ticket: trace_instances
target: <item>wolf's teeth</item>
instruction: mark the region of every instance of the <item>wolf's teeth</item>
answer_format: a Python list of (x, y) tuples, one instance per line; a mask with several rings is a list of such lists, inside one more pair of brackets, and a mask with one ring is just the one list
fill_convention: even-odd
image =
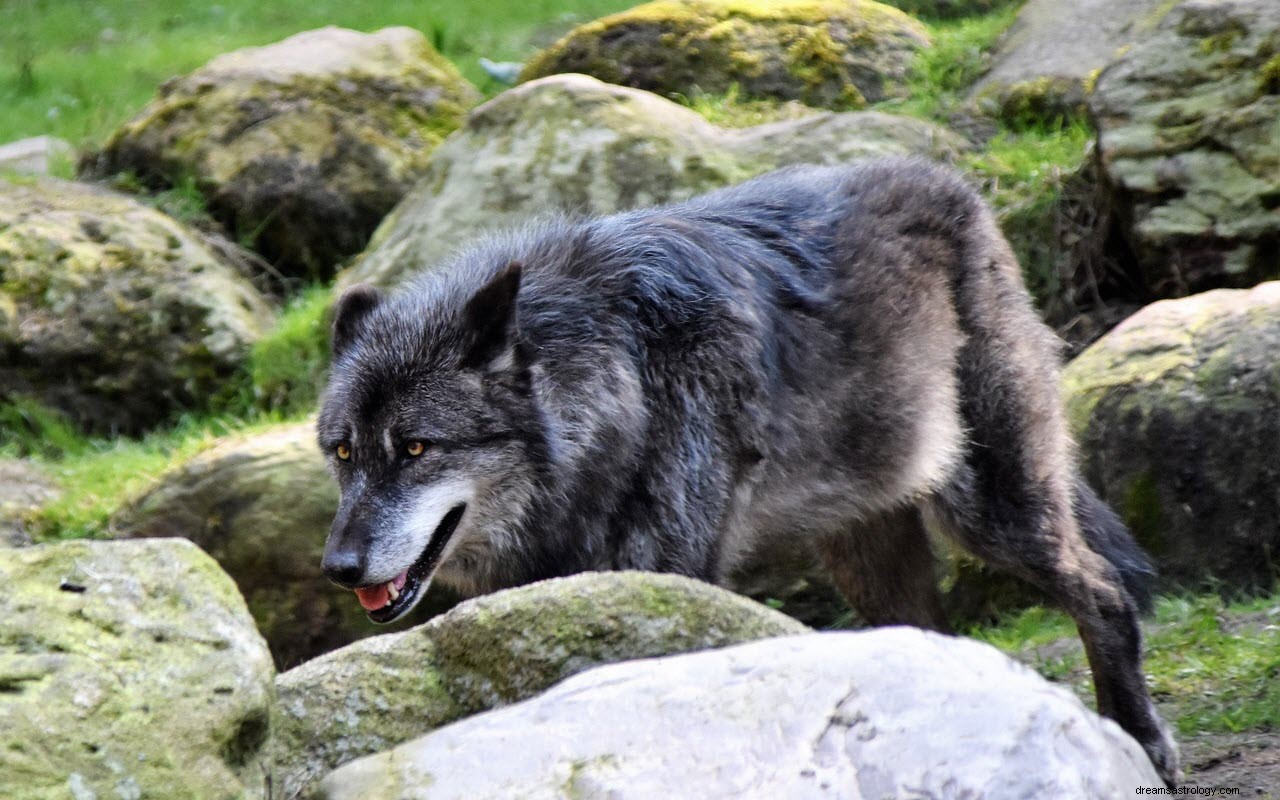
[(393, 581), (386, 584), (390, 600), (393, 602), (397, 600), (399, 596), (399, 590), (395, 586)]

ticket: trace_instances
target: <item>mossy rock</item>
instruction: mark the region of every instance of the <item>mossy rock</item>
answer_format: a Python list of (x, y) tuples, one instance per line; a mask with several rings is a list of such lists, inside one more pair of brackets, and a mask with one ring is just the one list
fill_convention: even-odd
[(823, 113), (746, 128), (727, 129), (714, 126), (694, 111), (648, 92), (612, 85), (581, 75), (559, 75), (528, 83), (507, 91), (474, 111), (463, 127), (438, 149), (424, 178), (382, 224), (365, 252), (340, 279), (341, 284), (362, 281), (389, 286), (417, 270), (438, 265), (454, 250), (483, 233), (520, 224), (555, 212), (604, 214), (680, 200), (790, 164), (807, 163), (835, 164), (878, 155), (908, 154), (950, 158), (962, 146), (958, 136), (925, 121), (875, 112)]
[(953, 19), (983, 15), (999, 9), (1018, 4), (1024, 0), (883, 0), (884, 3), (916, 16), (934, 19)]
[(191, 74), (167, 82), (150, 105), (114, 133), (100, 151), (82, 160), (81, 175), (104, 178), (126, 173), (152, 189), (192, 186), (202, 195), (211, 213), (235, 237), (248, 243), (287, 273), (314, 279), (328, 277), (340, 261), (361, 249), (383, 215), (406, 193), (424, 169), (431, 152), (481, 96), (419, 32), (406, 28), (389, 28), (369, 34), (329, 27), (298, 34), (276, 44), (223, 54)]
[(1280, 4), (1272, 0), (1191, 0), (1178, 5), (1162, 17), (1157, 29), (1101, 73), (1089, 102), (1098, 130), (1098, 153), (1120, 225), (1136, 255), (1142, 278), (1153, 298), (1172, 297), (1219, 287), (1243, 288), (1280, 276), (1280, 91)]
[(747, 97), (798, 100), (812, 106), (843, 110), (856, 109), (887, 98), (904, 96), (912, 57), (931, 41), (924, 27), (899, 10), (868, 0), (785, 0), (779, 3), (756, 0), (659, 0), (580, 26), (527, 64), (521, 76), (522, 82), (560, 73), (583, 73), (611, 83), (672, 95), (691, 96), (697, 92), (724, 92), (735, 86)]
[(1137, 41), (1149, 31), (1151, 19), (1169, 0), (1028, 0), (991, 55), (991, 68), (976, 84), (970, 97), (981, 112), (1015, 126), (1055, 123), (1060, 120), (1086, 117), (1086, 99), (1100, 70), (1113, 60), (1117, 51)]
[(1271, 589), (1280, 571), (1280, 362), (1280, 282), (1270, 282), (1249, 290), (1219, 290), (1150, 305), (1124, 322), (1070, 363), (1062, 378), (1071, 424), (1080, 446), (1084, 472), (1154, 556), (1165, 587), (1199, 587), (1207, 583), (1230, 589)]
[(21, 183), (0, 181), (0, 399), (24, 396), (64, 414), (86, 429), (101, 432), (138, 432), (167, 418), (177, 409), (201, 405), (240, 367), (251, 344), (269, 328), (275, 315), (265, 299), (227, 256), (230, 250), (129, 197), (84, 184), (44, 179)]
[[(131, 538), (183, 536), (207, 551), (236, 582), (279, 667), (286, 668), (366, 636), (389, 630), (370, 622), (351, 593), (332, 585), (319, 571), (323, 547), (338, 504), (338, 491), (315, 441), (313, 421), (280, 425), (228, 438), (174, 467), (112, 517), (111, 530), (116, 536)], [(398, 624), (399, 629), (424, 620), (457, 601), (451, 594), (434, 590), (410, 619)]]
[(273, 727), (274, 775), (284, 798), (299, 796), (332, 768), (359, 757), (384, 750), (463, 717), (534, 696), (567, 677), (606, 663), (715, 648), (759, 639), (805, 632), (806, 627), (765, 607), (709, 585), (676, 576), (639, 573), (591, 573), (537, 583), (471, 600), (411, 631), (367, 639), (321, 657), (278, 676), (278, 704)]
[(267, 777), (263, 767), (274, 672), (268, 652), (231, 580), (198, 548), (180, 539), (140, 542), (67, 542), (0, 551), (0, 700), (0, 796), (11, 798), (155, 797), (231, 799), (264, 797)]

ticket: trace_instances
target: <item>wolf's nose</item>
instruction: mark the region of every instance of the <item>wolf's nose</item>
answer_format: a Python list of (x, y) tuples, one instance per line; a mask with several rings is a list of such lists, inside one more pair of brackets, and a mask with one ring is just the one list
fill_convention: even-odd
[(356, 552), (339, 550), (331, 552), (326, 552), (322, 561), (322, 571), (329, 580), (345, 588), (351, 589), (359, 585), (364, 575), (364, 565)]

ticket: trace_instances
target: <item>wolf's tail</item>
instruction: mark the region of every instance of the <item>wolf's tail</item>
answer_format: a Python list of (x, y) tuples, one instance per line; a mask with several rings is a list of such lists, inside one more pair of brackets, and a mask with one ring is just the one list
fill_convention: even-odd
[(1124, 587), (1144, 614), (1151, 611), (1152, 605), (1152, 585), (1156, 572), (1151, 560), (1138, 544), (1125, 525), (1114, 512), (1081, 477), (1077, 475), (1074, 488), (1074, 511), (1080, 531), (1091, 549), (1108, 560), (1120, 574)]

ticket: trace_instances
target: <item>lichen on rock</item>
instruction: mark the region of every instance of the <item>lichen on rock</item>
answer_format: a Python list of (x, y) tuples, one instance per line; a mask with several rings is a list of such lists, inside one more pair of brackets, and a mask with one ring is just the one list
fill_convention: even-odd
[(229, 800), (264, 797), (263, 751), (268, 735), (273, 670), (267, 650), (231, 580), (197, 547), (182, 540), (153, 540), (145, 542), (68, 542), (0, 551), (0, 692), (0, 797), (193, 797)]
[(154, 102), (112, 135), (102, 149), (82, 160), (81, 175), (103, 179), (126, 172), (155, 190), (189, 183), (202, 193), (213, 215), (236, 238), (246, 240), (286, 272), (314, 279), (328, 277), (340, 261), (360, 249), (380, 220), (420, 176), (431, 152), (481, 96), (416, 30), (392, 27), (370, 34), (330, 27), (298, 34), (273, 45), (225, 53), (194, 72), (163, 84)]
[(527, 64), (520, 80), (527, 81), (559, 73), (584, 73), (608, 82), (669, 95), (727, 91), (736, 85), (745, 96), (801, 101), (813, 106), (847, 111), (903, 94), (912, 56), (930, 42), (925, 28), (904, 13), (871, 0), (788, 0), (768, 3), (757, 0), (659, 0), (580, 26)]
[(94, 431), (137, 432), (166, 418), (178, 408), (202, 404), (240, 366), (251, 344), (268, 329), (275, 315), (265, 299), (210, 240), (131, 198), (88, 185), (44, 179), (20, 183), (0, 181), (0, 396), (29, 396)]
[(1216, 287), (1248, 287), (1260, 281), (1280, 277), (1280, 82), (1274, 78), (1280, 45), (1280, 5), (1273, 0), (1187, 0), (1165, 13), (1156, 29), (1100, 74), (1089, 106), (1098, 128), (1098, 155), (1125, 234), (1137, 257), (1143, 280), (1154, 297), (1179, 296)]
[(1088, 478), (1120, 513), (1154, 557), (1165, 586), (1199, 588), (1208, 583), (1233, 589), (1269, 589), (1274, 579), (1274, 560), (1280, 541), (1280, 399), (1280, 282), (1267, 282), (1251, 290), (1219, 290), (1149, 305), (1114, 329), (1069, 364), (1062, 377), (1071, 427), (1080, 444), (1082, 465)]

